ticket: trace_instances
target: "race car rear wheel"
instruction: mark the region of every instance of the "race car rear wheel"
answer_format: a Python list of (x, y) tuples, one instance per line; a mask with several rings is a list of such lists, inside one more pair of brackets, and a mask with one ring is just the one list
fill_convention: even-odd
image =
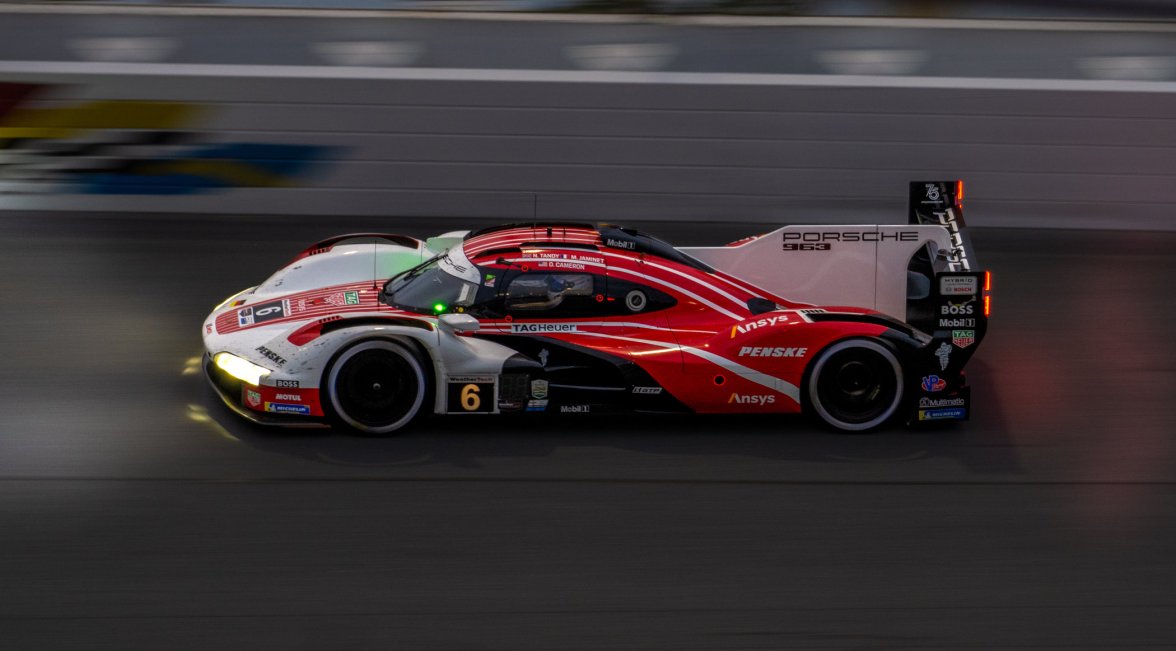
[(880, 341), (868, 339), (851, 339), (836, 343), (822, 351), (811, 368), (807, 386), (807, 396), (809, 404), (817, 415), (827, 424), (841, 430), (858, 432), (875, 428), (893, 417), (901, 404), (903, 391), (903, 372), (901, 364), (890, 347)]
[(371, 435), (383, 435), (392, 433), (410, 423), (419, 413), (427, 394), (426, 374), (418, 357), (412, 350), (400, 344), (384, 340), (371, 340), (359, 343), (343, 351), (335, 360), (328, 372), (325, 384), (332, 410), (339, 421), (360, 433)]

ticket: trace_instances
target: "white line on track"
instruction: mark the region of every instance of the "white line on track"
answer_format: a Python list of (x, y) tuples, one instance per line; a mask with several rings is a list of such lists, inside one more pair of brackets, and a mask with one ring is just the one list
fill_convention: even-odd
[(497, 69), (326, 66), (73, 62), (45, 61), (0, 61), (0, 74), (59, 75), (100, 75), (361, 80), (405, 80), (491, 82), (741, 86), (901, 88), (964, 90), (1163, 93), (1176, 92), (1176, 82), (1104, 79), (963, 78), (957, 77), (732, 73)]
[(750, 28), (761, 27), (831, 27), (901, 29), (1097, 32), (1133, 32), (1166, 33), (1176, 32), (1176, 23), (1156, 21), (1127, 21), (988, 19), (806, 16), (739, 16), (731, 15), (675, 16), (627, 14), (591, 14), (413, 11), (370, 9), (320, 9), (296, 8), (105, 5), (95, 6), (24, 3), (0, 5), (0, 14), (130, 15), (186, 17), (221, 16), (246, 18), (257, 17), (329, 19), (334, 18), (377, 18), (415, 20), (606, 24), (683, 25)]

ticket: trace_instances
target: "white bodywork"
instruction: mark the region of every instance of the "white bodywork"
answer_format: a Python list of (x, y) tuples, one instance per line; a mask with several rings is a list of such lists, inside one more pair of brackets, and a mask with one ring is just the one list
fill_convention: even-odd
[[(295, 380), (302, 389), (320, 388), (324, 372), (334, 355), (354, 341), (372, 337), (417, 341), (432, 356), (435, 373), (434, 412), (445, 413), (445, 387), (451, 376), (499, 376), (505, 361), (516, 352), (489, 341), (461, 336), (438, 325), (438, 319), (421, 315), (413, 317), (429, 327), (366, 324), (327, 332), (302, 346), (291, 343), (288, 336), (319, 317), (258, 326), (225, 334), (215, 331), (215, 320), (222, 314), (318, 288), (360, 282), (372, 282), (371, 288), (361, 291), (375, 293), (386, 279), (437, 255), (461, 240), (461, 233), (431, 239), (417, 249), (383, 242), (337, 244), (328, 251), (295, 260), (255, 288), (245, 290), (229, 298), (206, 318), (202, 330), (204, 346), (210, 355), (226, 351), (270, 370), (261, 380), (261, 386), (278, 387), (280, 381)], [(389, 317), (389, 312), (349, 312), (345, 318), (352, 319), (373, 316)], [(259, 347), (286, 361), (280, 364), (261, 352)], [(235, 300), (245, 300), (242, 304), (232, 305)]]
[[(912, 255), (921, 247), (932, 241), (937, 251), (952, 249), (949, 232), (945, 227), (936, 225), (851, 225), (847, 226), (787, 226), (736, 246), (716, 247), (678, 247), (681, 251), (724, 272), (786, 299), (818, 305), (856, 307), (872, 309), (905, 321), (907, 292), (907, 268)], [(785, 244), (796, 244), (795, 250), (785, 250)], [(818, 249), (823, 243), (828, 245), (827, 251)]]

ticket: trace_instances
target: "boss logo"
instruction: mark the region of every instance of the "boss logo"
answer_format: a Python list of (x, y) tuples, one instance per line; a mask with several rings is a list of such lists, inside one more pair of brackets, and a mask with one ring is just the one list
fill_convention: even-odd
[(274, 385), (278, 388), (300, 388), (300, 382), (296, 380), (276, 380)]
[(970, 302), (955, 304), (957, 303), (950, 303), (941, 306), (940, 314), (945, 316), (970, 315), (974, 315), (974, 303)]

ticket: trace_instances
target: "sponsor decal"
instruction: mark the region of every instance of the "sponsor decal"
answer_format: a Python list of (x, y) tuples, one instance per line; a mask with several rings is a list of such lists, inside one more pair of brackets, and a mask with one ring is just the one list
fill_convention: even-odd
[(727, 404), (748, 404), (762, 406), (774, 404), (775, 400), (775, 396), (771, 395), (755, 395), (732, 393)]
[(778, 323), (788, 323), (788, 316), (774, 316), (760, 319), (756, 321), (736, 325), (732, 327), (731, 338), (735, 338), (737, 334), (745, 334), (759, 328), (774, 326)]
[(271, 350), (264, 346), (258, 346), (255, 350), (268, 359), (274, 362), (280, 366), (284, 366), (287, 362), (287, 360)]
[(300, 382), (297, 380), (279, 380), (281, 379), (275, 381), (275, 386), (279, 388), (292, 388), (296, 389), (300, 387)]
[(549, 401), (545, 399), (533, 399), (527, 402), (526, 411), (535, 412), (545, 411)]
[(955, 303), (951, 302), (940, 306), (940, 312), (942, 316), (966, 316), (974, 314), (974, 298)]
[(213, 332), (213, 323), (209, 323), (205, 325), (205, 330), (206, 334), (212, 334)]
[(496, 280), (496, 276), (493, 274), (485, 274), (484, 281), (484, 287), (491, 288), (495, 287)]
[(310, 407), (306, 405), (296, 404), (289, 404), (270, 402), (265, 402), (265, 411), (269, 412), (304, 415), (310, 415)]
[(605, 239), (605, 245), (614, 248), (630, 250), (635, 250), (636, 246), (635, 242), (616, 239), (611, 237)]
[(651, 395), (657, 395), (662, 393), (663, 389), (662, 387), (633, 387), (632, 393), (636, 394)]
[(955, 346), (961, 348), (966, 348), (975, 342), (975, 330), (952, 330), (952, 341)]
[(525, 333), (529, 334), (544, 333), (556, 333), (577, 332), (577, 325), (569, 323), (511, 323), (511, 333)]
[(260, 406), (262, 401), (261, 395), (259, 392), (246, 389), (246, 404), (254, 408)]
[(941, 367), (941, 371), (946, 370), (949, 364), (951, 351), (953, 347), (946, 342), (942, 342), (940, 346), (936, 349), (935, 354), (938, 358)]
[(590, 405), (583, 404), (579, 405), (560, 405), (560, 413), (590, 413)]
[(290, 312), (288, 300), (280, 300), (253, 306), (253, 323), (258, 324), (282, 318)]
[(782, 357), (795, 358), (804, 357), (807, 353), (807, 348), (803, 347), (742, 347), (737, 356), (744, 357), (767, 357), (778, 358)]
[(957, 318), (955, 319), (939, 319), (938, 324), (938, 328), (974, 328), (976, 325), (976, 318)]
[(940, 293), (943, 295), (975, 295), (978, 291), (978, 281), (977, 277), (971, 276), (942, 276), (940, 279)]
[(901, 231), (890, 233), (883, 233), (871, 231), (844, 231), (840, 232), (809, 232), (805, 233), (791, 232), (783, 233), (782, 251), (811, 251), (815, 250), (828, 251), (834, 242), (848, 243), (869, 242), (913, 242), (918, 241), (918, 233), (914, 231)]
[(938, 392), (944, 390), (946, 387), (946, 381), (938, 376), (936, 375), (930, 375), (922, 378), (921, 387), (926, 392)]
[(966, 410), (961, 408), (951, 408), (949, 409), (937, 409), (919, 410), (918, 415), (918, 420), (922, 421), (935, 420), (963, 420), (966, 416)]
[(301, 402), (301, 397), (299, 394), (283, 393), (278, 393), (273, 397), (277, 400), (281, 400), (297, 402)]
[(919, 401), (919, 408), (932, 408), (955, 407), (962, 407), (966, 406), (966, 400), (960, 397), (954, 398), (944, 398), (940, 399), (921, 397)]
[(941, 196), (939, 188), (937, 184), (927, 184), (925, 185), (927, 199), (932, 202), (938, 202)]
[(462, 376), (448, 376), (448, 382), (452, 384), (469, 383), (490, 383), (494, 382), (494, 376), (490, 375), (466, 375)]
[(253, 307), (247, 307), (237, 311), (238, 322), (240, 327), (248, 326), (254, 324), (253, 311)]
[(966, 250), (963, 243), (962, 230), (956, 222), (956, 216), (949, 210), (931, 211), (940, 224), (947, 228), (952, 246), (951, 252), (948, 258), (948, 271), (970, 270), (970, 264), (967, 258)]
[(530, 385), (532, 397), (538, 400), (544, 399), (548, 397), (549, 383), (547, 380), (543, 380), (533, 380)]
[(360, 305), (360, 301), (359, 291), (345, 291), (343, 292), (336, 292), (320, 299), (311, 301), (310, 305), (319, 304), (329, 304), (338, 307), (343, 307), (349, 305)]

